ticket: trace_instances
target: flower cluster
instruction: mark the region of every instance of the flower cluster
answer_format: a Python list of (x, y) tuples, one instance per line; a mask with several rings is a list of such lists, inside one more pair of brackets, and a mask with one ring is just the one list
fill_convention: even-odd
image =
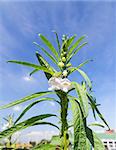
[(61, 90), (65, 92), (67, 92), (72, 88), (71, 83), (67, 78), (61, 79), (63, 78), (58, 77), (60, 78), (55, 77), (51, 77), (48, 82), (50, 86), (49, 90)]

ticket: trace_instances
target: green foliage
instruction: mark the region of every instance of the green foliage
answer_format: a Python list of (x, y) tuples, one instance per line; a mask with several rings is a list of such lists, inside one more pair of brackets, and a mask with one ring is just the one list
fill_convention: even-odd
[(52, 31), (54, 32), (56, 36), (56, 40), (58, 47), (58, 52), (60, 55), (60, 47), (61, 49), (60, 43), (57, 32), (56, 31)]
[(1, 139), (10, 135), (11, 135), (16, 132), (23, 129), (27, 128), (31, 126), (37, 125), (41, 124), (40, 125), (42, 124), (41, 120), (46, 118), (55, 116), (57, 115), (51, 114), (44, 114), (36, 116), (35, 116), (28, 119), (15, 125), (10, 128), (5, 130), (0, 133), (0, 139)]
[(39, 66), (31, 63), (19, 61), (13, 60), (7, 62), (14, 63), (26, 66), (34, 68), (38, 70), (40, 70), (51, 74), (52, 76), (53, 74), (53, 72), (45, 67), (43, 66)]
[[(87, 119), (89, 112), (89, 107), (92, 109), (94, 118), (96, 119), (96, 113), (109, 129), (110, 129), (106, 121), (103, 116), (100, 112), (98, 108), (99, 104), (96, 104), (96, 101), (91, 94), (92, 85), (91, 81), (86, 73), (83, 70), (79, 69), (92, 60), (87, 60), (82, 63), (76, 67), (71, 65), (70, 61), (88, 42), (81, 43), (86, 36), (82, 36), (74, 43), (76, 35), (69, 37), (69, 39), (67, 35), (63, 35), (62, 42), (60, 42), (58, 35), (56, 31), (54, 31), (56, 39), (58, 50), (54, 48), (51, 42), (43, 35), (39, 34), (39, 36), (42, 41), (49, 49), (49, 51), (39, 45), (38, 43), (34, 42), (35, 45), (44, 52), (52, 62), (56, 65), (58, 70), (55, 69), (48, 63), (40, 52), (36, 52), (36, 56), (39, 63), (39, 65), (28, 62), (19, 61), (15, 60), (7, 61), (9, 62), (18, 64), (29, 67), (34, 69), (29, 74), (30, 76), (39, 71), (43, 71), (45, 75), (48, 80), (52, 77), (59, 77), (63, 79), (67, 77), (77, 70), (83, 78), (82, 85), (77, 82), (71, 82), (71, 88), (68, 92), (64, 92), (64, 91), (60, 89), (53, 92), (49, 91), (39, 92), (35, 93), (18, 100), (12, 102), (6, 105), (0, 107), (2, 109), (8, 108), (43, 96), (54, 93), (58, 96), (59, 100), (57, 100), (54, 98), (46, 97), (38, 99), (32, 102), (23, 110), (14, 123), (12, 127), (1, 132), (0, 133), (0, 139), (13, 134), (17, 131), (22, 130), (29, 127), (37, 125), (50, 125), (60, 130), (60, 136), (54, 137), (51, 141), (51, 143), (47, 143), (43, 145), (40, 144), (32, 149), (45, 150), (49, 150), (47, 149), (54, 150), (58, 144), (62, 150), (68, 150), (69, 144), (70, 143), (69, 139), (69, 132), (68, 134), (69, 127), (74, 127), (74, 150), (90, 150), (91, 145), (96, 150), (104, 150), (104, 146), (100, 140), (96, 135), (88, 126), (94, 126), (105, 127), (101, 124), (95, 123), (88, 125), (87, 123)], [(56, 102), (60, 105), (60, 115), (59, 119), (60, 119), (61, 126), (60, 128), (56, 125), (51, 122), (47, 122), (42, 120), (51, 117), (57, 117), (56, 114), (44, 114), (32, 117), (26, 120), (19, 122), (22, 117), (34, 106), (39, 103), (43, 101), (50, 101), (52, 100)], [(73, 115), (73, 124), (69, 125), (67, 117), (68, 115), (68, 107), (71, 105), (68, 103), (71, 103)], [(77, 92), (76, 96), (69, 95), (69, 91), (70, 92), (74, 90)], [(64, 75), (64, 71), (67, 73)]]
[(89, 111), (88, 104), (88, 100), (85, 89), (79, 84), (77, 83), (73, 83), (74, 86), (77, 93), (79, 102), (81, 106), (82, 111), (85, 118), (88, 116), (88, 109)]
[(87, 137), (94, 148), (94, 150), (104, 150), (105, 148), (102, 142), (97, 136), (91, 129), (87, 127), (86, 130)]
[(82, 50), (80, 49), (85, 46), (87, 43), (88, 42), (85, 42), (77, 48), (73, 53), (69, 55), (69, 57), (68, 61), (70, 61), (74, 55), (75, 55), (80, 51), (78, 50)]
[(87, 150), (86, 139), (86, 134), (85, 130), (84, 119), (83, 115), (79, 102), (74, 99), (71, 100), (73, 114), (73, 118), (74, 130), (74, 150)]
[(48, 50), (46, 50), (40, 46), (40, 45), (35, 42), (33, 42), (36, 46), (42, 50), (53, 62), (57, 65), (57, 61), (56, 60), (51, 54), (46, 51)]
[(100, 113), (99, 109), (98, 109), (95, 101), (93, 97), (88, 93), (87, 92), (88, 99), (89, 97), (90, 102), (93, 107), (93, 108), (97, 113), (101, 120), (105, 123), (109, 130), (110, 130), (110, 128), (108, 124), (101, 113)]
[(55, 150), (56, 148), (56, 144), (55, 146), (50, 144), (43, 144), (39, 145), (39, 144), (35, 147), (31, 149), (34, 150)]
[(52, 52), (58, 60), (58, 57), (59, 59), (58, 53), (54, 47), (48, 39), (44, 36), (40, 34), (39, 35), (39, 36), (41, 39)]
[(42, 98), (33, 102), (26, 107), (22, 112), (17, 119), (16, 118), (15, 124), (24, 116), (26, 112), (30, 110), (33, 106), (41, 102), (46, 101), (51, 101), (52, 99), (52, 101), (56, 99), (52, 98), (46, 97), (47, 98)]
[(49, 91), (45, 91), (43, 92), (38, 92), (30, 95), (23, 98), (10, 103), (6, 105), (0, 107), (0, 109), (3, 109), (11, 107), (21, 103), (24, 103), (25, 102), (33, 99), (36, 98), (47, 95), (48, 94), (54, 93)]
[(68, 53), (68, 56), (70, 56), (73, 52), (75, 49), (85, 37), (86, 36), (83, 36), (79, 38), (74, 44), (75, 45), (72, 45)]

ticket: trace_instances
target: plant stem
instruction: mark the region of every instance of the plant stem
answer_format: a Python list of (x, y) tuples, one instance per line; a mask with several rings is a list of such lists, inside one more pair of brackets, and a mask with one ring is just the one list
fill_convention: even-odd
[(63, 136), (65, 131), (69, 130), (68, 129), (67, 117), (68, 105), (68, 100), (66, 95), (62, 94), (61, 99), (61, 123), (62, 121), (61, 128), (61, 136)]
[(67, 150), (68, 146), (68, 132), (67, 134), (68, 128), (67, 118), (68, 112), (68, 105), (69, 99), (68, 101), (67, 94), (64, 92), (61, 91), (56, 94), (59, 96), (59, 97), (61, 101), (60, 100), (61, 106), (61, 115), (60, 113), (61, 117), (61, 137), (63, 137), (63, 144), (64, 150)]

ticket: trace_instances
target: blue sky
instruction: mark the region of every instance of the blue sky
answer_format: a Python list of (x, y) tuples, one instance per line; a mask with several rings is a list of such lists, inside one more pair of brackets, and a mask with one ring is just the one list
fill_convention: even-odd
[[(15, 2), (1, 1), (0, 4), (0, 71), (0, 105), (5, 104), (17, 99), (19, 99), (31, 93), (48, 89), (48, 84), (46, 79), (42, 72), (37, 73), (33, 76), (32, 80), (28, 80), (27, 76), (31, 69), (17, 65), (11, 64), (6, 63), (7, 60), (21, 60), (30, 61), (33, 63), (37, 63), (35, 55), (36, 48), (32, 42), (35, 41), (42, 44), (37, 34), (37, 33), (41, 33), (46, 36), (56, 46), (52, 30), (56, 30), (60, 37), (64, 34), (68, 34), (70, 36), (77, 33), (77, 38), (82, 35), (86, 34), (86, 41), (88, 41), (88, 45), (83, 48), (73, 59), (72, 63), (76, 66), (88, 58), (92, 58), (94, 61), (82, 68), (86, 71), (93, 82), (93, 86), (94, 94), (97, 98), (97, 102), (101, 104), (100, 109), (103, 113), (111, 128), (116, 128), (116, 98), (115, 91), (116, 87), (115, 66), (116, 28), (115, 16), (116, 12), (116, 3), (112, 1), (113, 2), (99, 2), (85, 1), (81, 2), (77, 1), (63, 1), (65, 2), (51, 1), (42, 2), (38, 1), (33, 2), (31, 1), (25, 1)], [(42, 103), (30, 111), (24, 118), (32, 116), (39, 113), (48, 112), (52, 113), (56, 111), (56, 109), (58, 113), (59, 108), (56, 104), (47, 102), (49, 103)], [(28, 103), (23, 103), (19, 109), (15, 108), (11, 108), (6, 110), (1, 111), (1, 118), (6, 115), (10, 113), (14, 113), (16, 117), (20, 112)], [(25, 131), (26, 133), (31, 132), (35, 133), (36, 129), (38, 129), (38, 133), (40, 131), (58, 132), (53, 128), (47, 126), (45, 127), (37, 127), (29, 129)], [(70, 80), (80, 81), (80, 76), (75, 72)], [(93, 121), (91, 115), (89, 121)], [(55, 122), (54, 119), (50, 119), (51, 121)]]

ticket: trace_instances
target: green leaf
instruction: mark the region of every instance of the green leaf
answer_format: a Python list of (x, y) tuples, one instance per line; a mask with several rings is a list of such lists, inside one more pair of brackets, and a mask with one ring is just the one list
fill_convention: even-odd
[(91, 82), (89, 78), (85, 72), (79, 69), (76, 69), (81, 75), (85, 80), (91, 90), (92, 86)]
[(87, 150), (86, 139), (86, 135), (84, 121), (81, 108), (79, 102), (74, 99), (73, 99), (70, 101), (71, 103), (73, 115), (74, 129), (74, 150)]
[(39, 144), (37, 145), (33, 148), (30, 150), (55, 150), (57, 146), (56, 145), (52, 145), (48, 143), (46, 144)]
[(58, 57), (59, 59), (58, 53), (49, 40), (44, 36), (40, 34), (39, 35), (39, 36), (41, 39), (52, 52), (58, 60)]
[(74, 36), (70, 37), (67, 41), (67, 47), (69, 47), (71, 45), (74, 40), (76, 36), (75, 34)]
[(35, 42), (33, 42), (36, 46), (40, 48), (51, 60), (57, 65), (58, 64), (56, 60), (51, 54), (46, 51), (48, 50), (46, 50), (40, 46), (40, 45)]
[(82, 67), (86, 64), (90, 62), (90, 61), (94, 61), (90, 59), (88, 60), (87, 60), (80, 64), (76, 67), (74, 67), (68, 68), (69, 74), (69, 75), (78, 69)]
[[(3, 138), (4, 138), (13, 134), (18, 131), (29, 127), (32, 126), (38, 121), (41, 121), (41, 120), (46, 118), (55, 116), (57, 115), (51, 114), (43, 114), (41, 115), (32, 117), (22, 122), (17, 124), (10, 128), (1, 132), (0, 133), (0, 139)], [(38, 124), (39, 126), (39, 122), (38, 122), (37, 126)], [(43, 123), (40, 122), (40, 123), (41, 124)]]
[[(52, 71), (52, 68), (47, 62), (40, 54), (36, 52), (36, 56), (41, 66), (45, 66), (46, 68), (50, 68)], [(44, 72), (47, 79), (49, 80), (49, 79), (53, 76), (49, 73)]]
[(72, 83), (74, 86), (77, 93), (79, 102), (84, 116), (86, 118), (88, 115), (88, 109), (89, 111), (88, 102), (88, 97), (86, 96), (86, 92), (84, 88), (80, 85), (78, 83), (72, 82)]
[(72, 54), (68, 55), (67, 59), (68, 57), (68, 62), (71, 60), (73, 56), (77, 54), (79, 51), (80, 49), (81, 51), (81, 48), (85, 46), (87, 43), (88, 42), (85, 42), (77, 48)]
[(60, 130), (58, 126), (50, 122), (45, 122), (41, 121), (43, 122), (37, 121), (33, 124), (33, 126), (38, 125), (50, 125), (57, 128), (59, 130)]
[(92, 87), (92, 84), (89, 78), (85, 72), (82, 70), (78, 68), (80, 67), (75, 68), (77, 67), (73, 67), (69, 69), (69, 75), (75, 71), (78, 71), (84, 79), (91, 90)]
[(92, 97), (88, 92), (87, 95), (91, 104), (92, 105), (94, 110), (96, 111), (98, 115), (108, 128), (110, 131), (110, 128), (108, 124), (101, 113), (100, 112), (96, 105), (96, 102), (95, 102), (93, 97)]
[(38, 72), (38, 69), (34, 69), (30, 74), (29, 72), (29, 76), (33, 76), (31, 75), (35, 73)]
[(91, 144), (90, 143), (88, 139), (86, 138), (87, 150), (92, 150)]
[(32, 107), (40, 102), (48, 100), (48, 101), (53, 100), (51, 101), (56, 100), (54, 98), (44, 97), (46, 98), (42, 98), (33, 102), (26, 107), (16, 120), (14, 124), (15, 124), (24, 116), (26, 112), (30, 110)]
[(74, 50), (80, 43), (85, 37), (86, 36), (83, 36), (79, 38), (70, 49), (68, 53), (67, 59), (68, 58), (69, 58), (71, 54), (72, 54)]
[(98, 123), (92, 123), (87, 126), (96, 126), (104, 128), (106, 127), (102, 124)]
[(58, 145), (63, 146), (62, 139), (64, 139), (59, 136), (59, 135), (56, 135), (52, 136), (52, 138), (50, 144), (53, 145)]
[(48, 73), (53, 74), (53, 72), (45, 67), (36, 65), (28, 62), (16, 61), (17, 60), (12, 60), (7, 62), (14, 63), (26, 66), (34, 68)]
[(42, 97), (40, 96), (45, 96), (45, 95), (53, 93), (54, 92), (49, 91), (46, 91), (42, 92), (38, 92), (30, 95), (23, 98), (10, 103), (2, 106), (1, 105), (0, 109), (3, 109), (11, 107), (21, 103), (23, 103), (27, 101), (31, 100), (35, 98)]
[(52, 31), (55, 33), (56, 37), (56, 41), (58, 46), (59, 52), (60, 55), (60, 48), (61, 48), (59, 40), (58, 35), (56, 31)]
[(87, 127), (86, 130), (87, 137), (92, 145), (94, 149), (95, 150), (105, 150), (105, 148), (102, 142), (97, 136), (91, 129)]

